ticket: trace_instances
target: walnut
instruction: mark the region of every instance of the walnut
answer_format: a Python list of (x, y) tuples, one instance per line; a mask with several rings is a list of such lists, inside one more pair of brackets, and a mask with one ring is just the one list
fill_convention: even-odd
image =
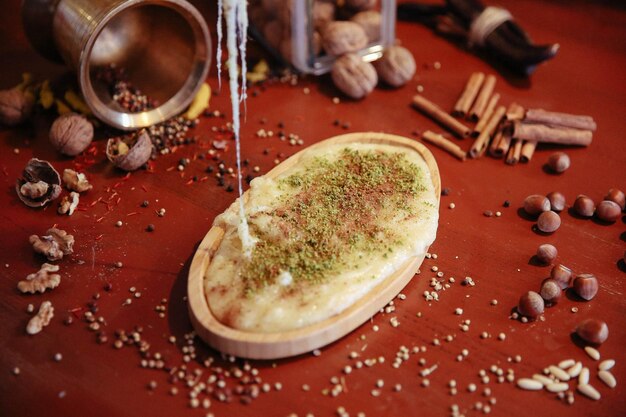
[(124, 137), (110, 138), (107, 143), (106, 150), (107, 158), (117, 167), (126, 171), (133, 171), (139, 168), (147, 162), (152, 154), (153, 146), (150, 138), (146, 130), (142, 130), (134, 134)]
[(410, 51), (403, 47), (399, 46), (392, 46), (385, 49), (382, 58), (375, 62), (374, 66), (380, 78), (389, 85), (395, 87), (400, 87), (410, 80), (414, 75), (416, 71), (416, 63)]
[(69, 190), (74, 191), (81, 193), (85, 191), (91, 190), (93, 187), (88, 181), (84, 173), (79, 173), (71, 169), (64, 169), (63, 174), (63, 183)]
[(68, 255), (74, 252), (73, 251), (74, 237), (66, 232), (56, 228), (47, 229), (47, 234), (41, 237), (34, 235), (30, 236), (29, 241), (35, 252), (40, 253), (46, 256), (49, 261), (56, 261), (62, 259), (64, 255)]
[(66, 214), (71, 217), (79, 203), (79, 194), (76, 192), (71, 192), (69, 196), (66, 195), (59, 204), (58, 213), (63, 215)]
[(343, 54), (357, 51), (366, 46), (368, 41), (366, 33), (361, 26), (356, 23), (348, 21), (334, 21), (327, 24), (322, 32), (323, 44), (324, 50), (329, 54), (338, 56)]
[(314, 27), (316, 29), (322, 29), (328, 23), (334, 20), (336, 6), (332, 1), (327, 1), (319, 0), (314, 2), (312, 12)]
[(360, 12), (354, 15), (351, 20), (356, 23), (360, 25), (364, 30), (370, 43), (378, 41), (381, 37), (381, 15), (378, 11), (372, 10), (368, 10), (366, 11)]
[(377, 75), (373, 65), (362, 60), (362, 58), (355, 54), (346, 54), (337, 59), (334, 64), (331, 72), (332, 80), (339, 89), (347, 95), (355, 99), (359, 99), (369, 94), (374, 88), (378, 81)]
[(28, 91), (23, 91), (18, 87), (0, 91), (0, 123), (9, 126), (14, 126), (20, 124), (30, 117), (34, 103), (34, 96)]
[(59, 266), (46, 263), (44, 263), (38, 272), (34, 273), (28, 275), (25, 280), (19, 281), (17, 287), (23, 293), (28, 293), (33, 294), (37, 292), (44, 293), (48, 289), (54, 289), (60, 284), (61, 278), (59, 274), (51, 274), (51, 272), (59, 272)]
[(84, 116), (74, 113), (67, 113), (57, 118), (53, 123), (50, 129), (49, 138), (53, 146), (62, 153), (69, 156), (74, 156), (79, 154), (85, 150), (90, 144), (93, 138), (94, 131), (92, 123), (87, 120)]
[(373, 9), (377, 4), (377, 0), (345, 0), (345, 3), (349, 8), (360, 11)]
[(26, 332), (31, 335), (34, 335), (42, 331), (43, 327), (47, 326), (50, 322), (54, 315), (54, 308), (50, 301), (44, 301), (40, 306), (38, 313), (33, 317), (29, 321), (26, 328)]
[(61, 180), (58, 173), (49, 162), (33, 158), (27, 164), (23, 171), (22, 176), (16, 182), (16, 191), (19, 199), (26, 205), (30, 207), (41, 207), (58, 197), (61, 192)]

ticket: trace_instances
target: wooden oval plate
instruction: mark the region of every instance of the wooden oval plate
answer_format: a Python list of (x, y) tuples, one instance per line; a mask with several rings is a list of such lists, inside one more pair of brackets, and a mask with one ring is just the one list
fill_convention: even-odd
[[(251, 359), (275, 359), (298, 355), (326, 345), (344, 336), (365, 322), (395, 297), (412, 278), (423, 261), (424, 256), (411, 258), (397, 271), (371, 290), (368, 294), (339, 314), (320, 322), (300, 329), (274, 333), (256, 333), (239, 330), (226, 326), (216, 319), (209, 308), (204, 289), (204, 276), (215, 252), (219, 246), (224, 235), (224, 230), (219, 227), (212, 227), (199, 246), (193, 258), (188, 277), (188, 307), (192, 323), (198, 335), (211, 346), (225, 353)], [(342, 135), (319, 142), (295, 154), (268, 172), (266, 176), (275, 177), (299, 162), (301, 153), (306, 150), (336, 144), (369, 143), (390, 145), (409, 149), (419, 153), (428, 165), (438, 201), (441, 189), (439, 171), (434, 157), (426, 147), (417, 141), (398, 136), (381, 133), (368, 132)]]

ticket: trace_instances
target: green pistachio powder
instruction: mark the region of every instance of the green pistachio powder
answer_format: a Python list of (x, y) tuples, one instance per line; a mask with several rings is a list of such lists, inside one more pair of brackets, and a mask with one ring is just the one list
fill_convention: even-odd
[(421, 170), (401, 153), (374, 151), (358, 151), (344, 148), (339, 159), (333, 161), (323, 158), (316, 158), (300, 172), (280, 179), (278, 183), (280, 191), (286, 191), (279, 201), (279, 206), (269, 213), (271, 218), (270, 227), (281, 233), (265, 234), (251, 223), (252, 232), (258, 239), (249, 261), (244, 264), (242, 274), (246, 293), (250, 295), (259, 289), (274, 282), (281, 271), (289, 271), (293, 278), (293, 283), (302, 285), (323, 282), (341, 269), (356, 267), (356, 263), (368, 254), (384, 248), (384, 258), (404, 242), (389, 224), (418, 216), (414, 202), (417, 195), (426, 190)]

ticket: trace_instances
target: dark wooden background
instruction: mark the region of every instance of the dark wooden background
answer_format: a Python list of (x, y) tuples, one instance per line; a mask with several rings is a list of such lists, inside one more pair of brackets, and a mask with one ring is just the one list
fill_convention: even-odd
[[(112, 168), (103, 155), (104, 137), (97, 139), (95, 162), (86, 172), (95, 188), (82, 197), (80, 210), (70, 218), (56, 215), (56, 204), (40, 211), (24, 207), (15, 196), (14, 182), (31, 156), (50, 160), (60, 172), (74, 162), (57, 154), (46, 140), (52, 115), (39, 114), (31, 123), (14, 129), (0, 128), (0, 311), (0, 416), (202, 416), (211, 411), (217, 416), (333, 415), (342, 406), (354, 417), (361, 410), (368, 416), (449, 415), (453, 403), (466, 415), (479, 415), (474, 403), (489, 401), (482, 393), (487, 386), (497, 401), (490, 414), (502, 416), (618, 416), (626, 413), (625, 312), (624, 220), (608, 225), (562, 213), (563, 226), (550, 237), (533, 233), (533, 222), (518, 214), (525, 195), (561, 190), (570, 202), (581, 192), (599, 201), (610, 187), (626, 188), (625, 132), (626, 128), (626, 13), (619, 2), (586, 2), (503, 0), (498, 3), (509, 9), (537, 42), (560, 42), (559, 56), (525, 80), (486, 63), (416, 24), (398, 23), (398, 37), (414, 54), (419, 67), (415, 79), (399, 90), (379, 88), (364, 101), (331, 103), (337, 92), (326, 77), (301, 81), (297, 86), (275, 83), (252, 89), (243, 134), (243, 156), (266, 172), (280, 153), (283, 158), (300, 149), (273, 138), (257, 138), (254, 133), (261, 128), (277, 131), (279, 121), (309, 144), (347, 131), (332, 124), (335, 119), (349, 123), (349, 131), (382, 131), (409, 136), (416, 130), (439, 129), (408, 106), (418, 84), (424, 86), (424, 95), (449, 110), (472, 71), (496, 73), (503, 102), (593, 116), (599, 127), (590, 148), (567, 148), (573, 166), (562, 175), (550, 175), (542, 168), (553, 148), (540, 147), (529, 164), (510, 166), (488, 157), (463, 163), (433, 148), (449, 196), (442, 197), (438, 237), (431, 250), (439, 259), (426, 261), (421, 272), (403, 292), (408, 298), (396, 301), (396, 312), (378, 315), (346, 337), (323, 349), (320, 357), (305, 355), (287, 360), (253, 363), (264, 382), (282, 384), (282, 390), (264, 393), (249, 405), (213, 401), (209, 410), (189, 408), (188, 390), (179, 382), (177, 396), (169, 395), (168, 373), (140, 368), (140, 356), (136, 348), (113, 349), (114, 331), (141, 326), (152, 353), (159, 352), (169, 368), (182, 365), (184, 334), (191, 330), (184, 300), (188, 268), (195, 249), (215, 218), (236, 198), (211, 177), (205, 182), (185, 184), (195, 175), (201, 178), (212, 161), (194, 159), (182, 175), (174, 168), (180, 158), (192, 158), (208, 150), (212, 140), (222, 137), (211, 130), (229, 119), (204, 118), (195, 132), (202, 144), (179, 148), (175, 154), (156, 159), (153, 173), (138, 171), (125, 180), (124, 174)], [(578, 395), (571, 407), (546, 392), (525, 392), (508, 383), (499, 383), (491, 372), (489, 384), (481, 383), (478, 372), (493, 366), (514, 370), (516, 377), (529, 376), (565, 358), (581, 360), (595, 371), (595, 365), (570, 338), (575, 324), (588, 317), (604, 319), (610, 328), (609, 340), (600, 348), (603, 358), (616, 358), (617, 389), (608, 389), (592, 374), (592, 382), (603, 395), (598, 403)], [(550, 270), (533, 264), (530, 258), (541, 243), (553, 243), (559, 250), (558, 260), (578, 272), (594, 272), (600, 281), (600, 294), (590, 303), (567, 297), (545, 313), (545, 321), (523, 324), (508, 318), (522, 292), (537, 289)], [(60, 79), (67, 70), (42, 59), (28, 46), (19, 22), (19, 0), (4, 1), (0, 21), (0, 88), (18, 84), (21, 72), (31, 71), (37, 79)], [(42, 234), (55, 223), (76, 237), (75, 253), (60, 263), (62, 279), (61, 287), (43, 295), (23, 296), (16, 289), (16, 282), (37, 269), (42, 261), (27, 244), (30, 234)], [(99, 293), (98, 314), (106, 318), (107, 344), (100, 344), (81, 319), (66, 327), (62, 320), (85, 309), (95, 293)], [(38, 304), (51, 299), (56, 311), (52, 324), (34, 338), (25, 335), (28, 303)], [(429, 304), (422, 298), (435, 265), (458, 282)], [(384, 357), (386, 362), (344, 375), (341, 368), (356, 361), (347, 357), (352, 350), (361, 353), (360, 359)], [(190, 370), (200, 368), (207, 357), (224, 366), (219, 354), (196, 341), (197, 359), (187, 364)], [(414, 355), (397, 370), (390, 365), (402, 346), (426, 346), (428, 351)], [(322, 395), (333, 376), (343, 377), (347, 391), (334, 398)], [(438, 365), (427, 388), (421, 387), (419, 358)], [(211, 101), (211, 108), (230, 115), (227, 88)], [(132, 285), (143, 294), (130, 305), (122, 307)], [(159, 318), (154, 309), (164, 297), (168, 300), (165, 318)], [(377, 379), (386, 381), (379, 397), (370, 395)], [(233, 167), (235, 154), (232, 144), (222, 157)], [(477, 286), (470, 288), (458, 285), (464, 276), (472, 276)], [(457, 380), (458, 394), (452, 397), (447, 386), (450, 379)], [(200, 6), (212, 27), (215, 10)], [(483, 217), (484, 210), (502, 211), (500, 219)], [(470, 332), (462, 333), (458, 324), (470, 318)], [(455, 360), (463, 348), (470, 354), (462, 363)], [(217, 81), (213, 65), (209, 82), (216, 91)], [(89, 205), (101, 197), (110, 202), (110, 212), (105, 204)], [(508, 363), (507, 358), (522, 355), (521, 363)], [(156, 217), (155, 209), (166, 208), (166, 217)], [(394, 329), (388, 321), (396, 316), (401, 324)], [(466, 391), (470, 382), (478, 385), (476, 393)], [(478, 335), (485, 330), (493, 336), (483, 341)], [(143, 231), (150, 222), (157, 228), (151, 233)], [(392, 392), (395, 383), (402, 383), (402, 392)], [(57, 351), (63, 354), (62, 362), (52, 360)], [(111, 293), (102, 290), (106, 282), (113, 285)], [(463, 316), (453, 314), (456, 307), (464, 308)], [(501, 331), (507, 335), (505, 342), (496, 340)], [(439, 348), (431, 344), (435, 337), (443, 342)], [(156, 390), (147, 389), (149, 381), (156, 381)], [(151, 202), (148, 208), (139, 207), (143, 199)], [(119, 229), (113, 225), (118, 219), (126, 223)], [(177, 336), (177, 344), (167, 342), (171, 335)], [(443, 340), (449, 334), (456, 336), (451, 343)], [(20, 376), (13, 375), (13, 367), (20, 367)], [(501, 207), (508, 198), (511, 208)]]

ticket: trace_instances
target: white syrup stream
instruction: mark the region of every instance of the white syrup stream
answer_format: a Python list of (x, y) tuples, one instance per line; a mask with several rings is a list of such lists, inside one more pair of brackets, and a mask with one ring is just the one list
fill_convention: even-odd
[[(233, 132), (236, 142), (237, 175), (239, 196), (239, 222), (238, 233), (242, 246), (243, 255), (250, 258), (254, 242), (250, 234), (244, 208), (241, 166), (240, 121), (240, 102), (246, 100), (246, 41), (248, 22), (248, 17), (246, 7), (246, 0), (219, 0), (218, 6), (219, 10), (218, 31), (218, 45), (217, 54), (218, 75), (220, 70), (222, 30), (221, 25), (221, 15), (224, 14), (226, 18), (229, 83), (233, 116)], [(238, 62), (241, 61), (241, 97), (239, 93)], [(238, 33), (240, 38), (239, 45), (237, 41)]]

